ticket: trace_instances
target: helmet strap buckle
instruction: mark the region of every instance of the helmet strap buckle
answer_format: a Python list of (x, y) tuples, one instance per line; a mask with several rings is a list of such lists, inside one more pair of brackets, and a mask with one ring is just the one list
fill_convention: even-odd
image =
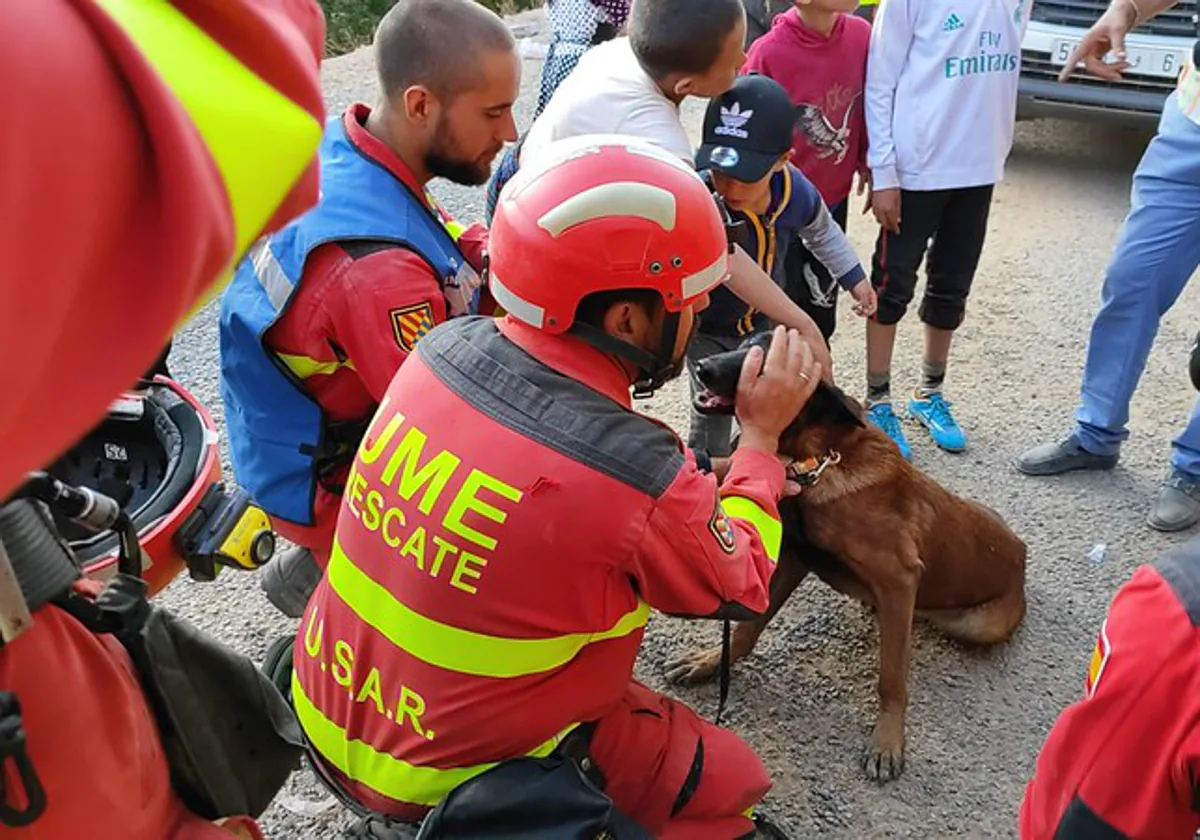
[(634, 399), (645, 399), (651, 396), (661, 387), (678, 373), (678, 366), (672, 360), (680, 318), (679, 313), (667, 312), (664, 318), (658, 353), (654, 354), (619, 339), (591, 325), (578, 323), (572, 324), (567, 332), (604, 352), (616, 355), (637, 365), (640, 377), (632, 383)]

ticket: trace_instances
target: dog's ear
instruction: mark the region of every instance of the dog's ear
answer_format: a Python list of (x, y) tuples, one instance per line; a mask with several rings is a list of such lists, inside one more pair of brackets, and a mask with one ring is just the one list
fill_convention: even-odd
[(755, 346), (761, 347), (765, 351), (769, 349), (773, 338), (773, 332), (769, 330), (754, 333), (742, 340), (738, 346), (738, 349), (747, 350)]
[(866, 426), (865, 410), (860, 402), (849, 397), (846, 393), (836, 386), (829, 386), (829, 388), (837, 399), (838, 405), (844, 414), (844, 419), (848, 424), (862, 427)]
[(798, 419), (801, 427), (824, 425), (865, 427), (865, 415), (860, 405), (849, 397), (838, 387), (821, 381), (802, 410)]

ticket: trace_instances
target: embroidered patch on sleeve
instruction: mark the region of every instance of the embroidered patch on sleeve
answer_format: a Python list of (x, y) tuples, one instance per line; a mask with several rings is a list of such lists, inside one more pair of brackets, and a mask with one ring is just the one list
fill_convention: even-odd
[(735, 551), (736, 543), (735, 530), (730, 520), (724, 511), (718, 498), (711, 518), (709, 522), (709, 530), (714, 536), (724, 552), (731, 554)]
[(1085, 686), (1085, 694), (1087, 698), (1093, 697), (1111, 656), (1111, 646), (1107, 634), (1107, 618), (1099, 632), (1089, 665)]
[(389, 316), (398, 346), (406, 352), (412, 352), (418, 341), (434, 328), (433, 312), (430, 302), (424, 302), (420, 304), (389, 310)]

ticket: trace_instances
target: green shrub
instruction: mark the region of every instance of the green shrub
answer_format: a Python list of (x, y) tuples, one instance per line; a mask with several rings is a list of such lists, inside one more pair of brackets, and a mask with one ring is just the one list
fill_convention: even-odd
[[(395, 0), (319, 0), (324, 10), (326, 18), (326, 55), (331, 57), (351, 51), (371, 41), (376, 25), (384, 13), (394, 4)], [(510, 14), (542, 5), (542, 0), (477, 0), (487, 7), (500, 14)]]
[(395, 0), (320, 0), (326, 19), (326, 55), (331, 56), (343, 54), (371, 41), (375, 27), (382, 16), (393, 4)]

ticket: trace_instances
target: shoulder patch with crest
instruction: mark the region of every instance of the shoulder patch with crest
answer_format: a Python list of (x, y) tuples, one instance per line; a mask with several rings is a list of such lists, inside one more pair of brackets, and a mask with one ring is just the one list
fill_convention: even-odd
[(398, 346), (406, 352), (412, 352), (418, 341), (434, 327), (433, 311), (429, 301), (414, 305), (390, 310), (389, 317)]
[(725, 553), (732, 554), (736, 548), (736, 532), (730, 520), (724, 510), (718, 497), (712, 516), (709, 522), (709, 529)]
[(1111, 656), (1111, 646), (1107, 634), (1107, 618), (1102, 625), (1097, 637), (1096, 643), (1092, 653), (1085, 685), (1085, 697), (1090, 698), (1094, 695)]

